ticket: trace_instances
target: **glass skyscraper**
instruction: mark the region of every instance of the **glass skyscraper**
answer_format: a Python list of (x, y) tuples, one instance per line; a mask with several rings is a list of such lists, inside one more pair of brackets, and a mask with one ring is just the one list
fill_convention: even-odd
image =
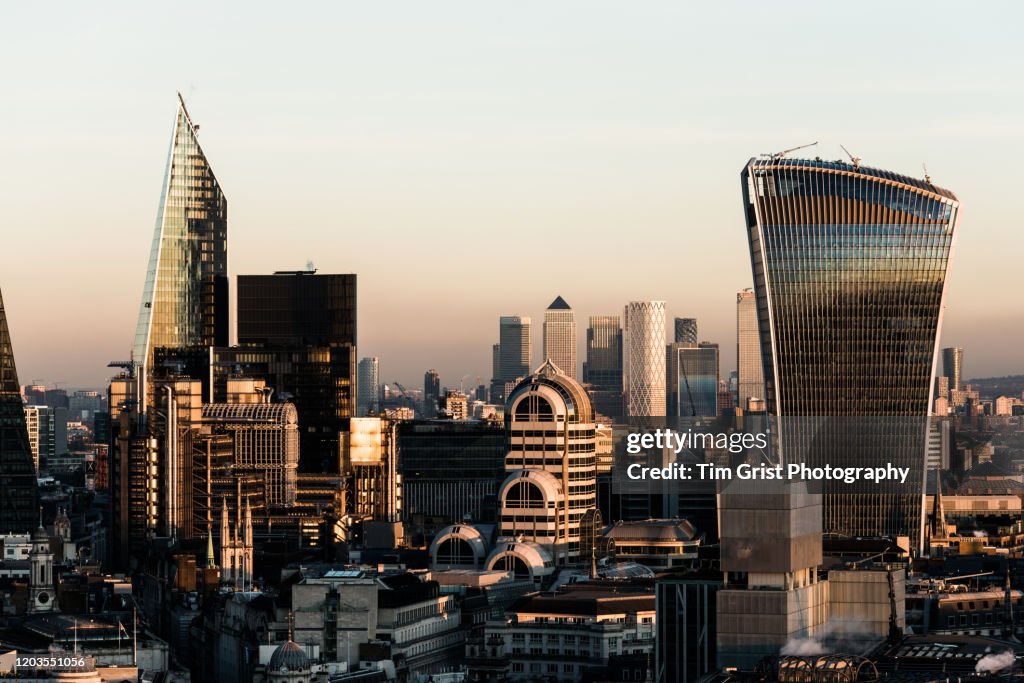
[(152, 369), (156, 347), (178, 349), (192, 347), (226, 346), (228, 341), (227, 222), (226, 199), (198, 142), (194, 125), (179, 94), (179, 103), (168, 157), (133, 348), (133, 361)]
[(586, 359), (583, 365), (583, 381), (590, 394), (593, 407), (598, 412), (606, 416), (614, 417), (622, 415), (623, 336), (619, 316), (590, 316), (586, 337)]
[(576, 324), (574, 312), (562, 297), (558, 296), (549, 306), (545, 312), (543, 324), (543, 361), (550, 360), (569, 377), (576, 379), (577, 353)]
[(38, 487), (19, 384), (2, 295), (0, 293), (0, 533), (23, 533), (33, 530), (38, 524)]
[[(777, 445), (782, 459), (799, 459), (813, 466), (892, 465), (910, 468), (910, 477), (903, 487), (869, 482), (866, 488), (825, 486), (824, 530), (843, 534), (907, 536), (919, 544), (927, 426), (947, 270), (956, 228), (959, 203), (953, 194), (926, 181), (847, 163), (774, 158), (751, 159), (741, 174), (764, 368), (767, 409), (783, 423)], [(792, 421), (813, 419), (815, 430), (804, 430)]]
[(718, 412), (719, 364), (719, 348), (717, 344), (703, 342), (698, 346), (683, 344), (674, 344), (670, 346), (674, 355), (672, 365), (676, 372), (673, 385), (676, 394), (674, 403), (678, 411), (675, 415), (686, 418), (691, 417), (716, 417)]

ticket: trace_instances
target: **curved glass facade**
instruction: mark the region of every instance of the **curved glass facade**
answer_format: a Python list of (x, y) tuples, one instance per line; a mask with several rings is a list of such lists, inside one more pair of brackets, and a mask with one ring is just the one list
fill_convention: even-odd
[(227, 210), (226, 199), (196, 138), (196, 130), (179, 95), (179, 105), (163, 185), (133, 348), (134, 361), (152, 367), (155, 347), (176, 348), (219, 345), (226, 346), (228, 342), (227, 249)]
[(844, 163), (773, 158), (750, 160), (742, 175), (768, 410), (780, 418), (842, 418), (812, 435), (795, 428), (787, 438), (784, 419), (778, 446), (783, 459), (800, 452), (810, 464), (870, 465), (888, 462), (911, 468), (911, 480), (897, 490), (856, 492), (825, 489), (825, 530), (856, 535), (904, 535), (918, 540), (927, 425), (948, 263), (953, 244), (959, 204), (954, 194), (920, 180)]

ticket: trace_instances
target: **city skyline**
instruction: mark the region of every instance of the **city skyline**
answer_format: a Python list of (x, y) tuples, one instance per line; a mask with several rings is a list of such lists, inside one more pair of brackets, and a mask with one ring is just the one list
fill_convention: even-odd
[[(723, 371), (734, 367), (733, 293), (750, 285), (733, 178), (751, 152), (771, 152), (818, 139), (823, 158), (842, 158), (841, 141), (872, 165), (922, 177), (924, 161), (938, 184), (955, 187), (968, 204), (940, 345), (965, 347), (965, 378), (1024, 372), (1019, 352), (1003, 341), (1024, 333), (1024, 303), (1000, 296), (1015, 287), (1014, 257), (1024, 246), (1003, 198), (1011, 196), (1024, 139), (1013, 123), (1024, 108), (1024, 82), (1013, 70), (1012, 40), (976, 42), (978, 29), (1009, 31), (1010, 20), (994, 28), (980, 15), (967, 17), (960, 31), (974, 49), (949, 51), (932, 38), (944, 25), (942, 15), (889, 6), (893, 21), (917, 27), (884, 50), (851, 63), (830, 47), (891, 30), (859, 18), (814, 31), (831, 10), (810, 5), (791, 16), (708, 8), (706, 22), (729, 22), (731, 32), (710, 42), (678, 8), (659, 4), (625, 17), (606, 4), (585, 12), (569, 2), (537, 21), (530, 10), (510, 17), (504, 30), (486, 10), (466, 9), (455, 35), (425, 9), (413, 8), (396, 26), (375, 9), (360, 8), (326, 19), (314, 32), (343, 24), (351, 41), (285, 41), (274, 60), (249, 47), (265, 35), (280, 36), (276, 26), (217, 8), (197, 31), (197, 48), (182, 56), (156, 21), (128, 33), (89, 21), (78, 7), (58, 14), (45, 37), (12, 35), (1, 50), (33, 65), (16, 73), (0, 98), (17, 133), (3, 177), (7, 258), (3, 281), (25, 380), (96, 388), (107, 380), (106, 362), (128, 356), (165, 156), (174, 90), (181, 89), (231, 203), (230, 274), (261, 274), (315, 262), (322, 272), (355, 272), (361, 277), (359, 353), (381, 357), (383, 381), (413, 382), (432, 366), (445, 378), (488, 375), (493, 318), (511, 310), (537, 318), (556, 293), (571, 301), (579, 318), (616, 312), (629, 299), (664, 299), (670, 314), (700, 318), (703, 339), (721, 344)], [(539, 246), (578, 257), (562, 264), (558, 277), (534, 278), (518, 289), (471, 275), (503, 232), (518, 236), (500, 252), (510, 262), (532, 262)], [(800, 47), (775, 53), (781, 67), (770, 87), (745, 67), (765, 30)], [(446, 306), (430, 283), (438, 265), (467, 275), (459, 307)], [(883, 67), (894, 59), (944, 76), (913, 81)], [(855, 98), (885, 98), (891, 107), (865, 118), (845, 104)], [(391, 52), (362, 38), (387, 22), (398, 48)], [(423, 331), (414, 350), (389, 331), (400, 321)], [(752, 126), (738, 103), (756, 97), (762, 112)], [(37, 9), (21, 6), (12, 12), (26, 24), (38, 23)], [(237, 35), (206, 36), (227, 20), (238, 23)], [(374, 246), (382, 234), (394, 246), (385, 260)], [(649, 267), (652, 258), (675, 253), (679, 258), (661, 268)], [(370, 70), (357, 68), (365, 54), (380, 58)], [(944, 107), (934, 107), (934, 90), (944, 92)], [(211, 49), (225, 63), (210, 70)], [(601, 80), (575, 78), (586, 73), (605, 73)], [(811, 52), (824, 56), (812, 64), (802, 57)], [(822, 88), (836, 69), (843, 77)]]

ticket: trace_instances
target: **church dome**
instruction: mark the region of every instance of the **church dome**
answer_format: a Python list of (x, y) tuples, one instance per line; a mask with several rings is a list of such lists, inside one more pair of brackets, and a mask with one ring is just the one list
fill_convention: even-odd
[(300, 645), (290, 640), (281, 645), (273, 652), (268, 665), (268, 671), (276, 672), (284, 670), (290, 672), (308, 671), (310, 668), (310, 661), (304, 649)]

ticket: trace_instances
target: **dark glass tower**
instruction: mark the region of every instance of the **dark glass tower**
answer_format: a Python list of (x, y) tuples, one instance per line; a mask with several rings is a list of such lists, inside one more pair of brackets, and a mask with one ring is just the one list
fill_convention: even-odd
[(23, 533), (34, 529), (38, 524), (38, 485), (26, 426), (24, 410), (2, 295), (0, 293), (0, 488), (0, 533)]
[(824, 530), (846, 534), (907, 536), (919, 545), (927, 430), (947, 269), (955, 234), (959, 203), (953, 194), (926, 181), (847, 163), (774, 158), (752, 159), (741, 173), (769, 413), (781, 417), (778, 446), (782, 460), (800, 460), (816, 466), (873, 466), (887, 463), (912, 469), (906, 485), (865, 483), (864, 487), (825, 485)]
[[(227, 206), (225, 197), (198, 142), (194, 125), (179, 94), (179, 103), (168, 157), (133, 348), (133, 360), (148, 367), (152, 378), (155, 349), (183, 349), (228, 344), (227, 228)], [(152, 397), (146, 397), (142, 402), (147, 405)]]
[(214, 400), (225, 401), (226, 378), (236, 370), (245, 376), (263, 380), (279, 395), (288, 394), (297, 409), (300, 432), (300, 473), (336, 473), (338, 466), (340, 433), (347, 432), (356, 408), (356, 276), (351, 274), (316, 274), (311, 271), (283, 271), (270, 275), (239, 275), (237, 281), (237, 308), (238, 346), (214, 350)]

